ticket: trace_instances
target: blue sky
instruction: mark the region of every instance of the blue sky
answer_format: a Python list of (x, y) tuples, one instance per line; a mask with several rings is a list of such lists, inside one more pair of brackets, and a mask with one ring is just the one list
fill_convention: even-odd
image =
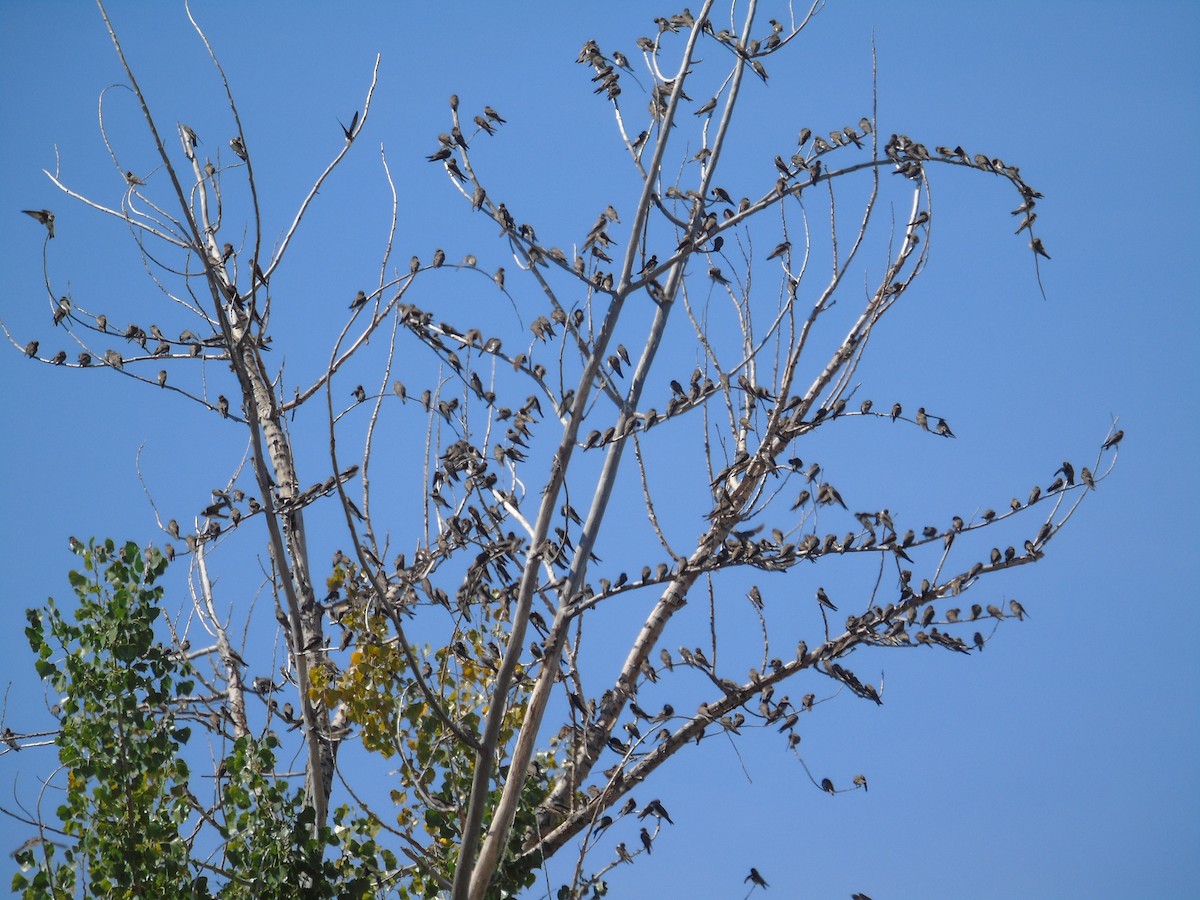
[[(1088, 465), (1115, 415), (1127, 434), (1117, 469), (1053, 542), (1046, 560), (985, 582), (977, 602), (1018, 596), (1031, 618), (1002, 628), (982, 654), (879, 653), (856, 668), (887, 673), (886, 703), (878, 709), (844, 696), (824, 705), (804, 731), (803, 756), (815, 775), (842, 785), (865, 772), (871, 791), (823, 795), (770, 731), (738, 743), (712, 739), (661, 772), (637, 797), (660, 797), (677, 823), (657, 840), (652, 858), (611, 873), (616, 896), (744, 897), (743, 876), (755, 865), (779, 896), (937, 898), (1190, 896), (1200, 875), (1200, 782), (1196, 773), (1198, 612), (1190, 515), (1199, 499), (1194, 465), (1198, 292), (1189, 270), (1200, 235), (1193, 149), (1200, 144), (1200, 17), (1192, 3), (1042, 3), (904, 5), (831, 2), (762, 84), (748, 83), (727, 171), (768, 185), (773, 155), (790, 152), (801, 125), (824, 131), (871, 114), (871, 40), (878, 53), (878, 130), (1000, 155), (1045, 194), (1038, 225), (1053, 260), (1040, 266), (1049, 301), (1040, 297), (1025, 238), (1012, 236), (1012, 192), (953, 170), (934, 180), (938, 215), (930, 272), (875, 338), (861, 396), (939, 411), (954, 425), (955, 443), (859, 422), (800, 455), (819, 459), (864, 501), (903, 512), (914, 525), (996, 505), (1046, 482), (1064, 457)], [(238, 97), (265, 199), (266, 241), (275, 241), (313, 178), (342, 143), (337, 123), (360, 108), (376, 53), (384, 54), (370, 120), (351, 158), (319, 195), (312, 223), (272, 287), (287, 303), (278, 342), (296, 341), (292, 370), (320, 368), (330, 349), (326, 335), (356, 289), (375, 280), (391, 201), (379, 165), (381, 143), (400, 187), (399, 260), (444, 246), (451, 261), (473, 252), (490, 273), (509, 253), (425, 159), (448, 124), (446, 97), (456, 91), (468, 110), (492, 104), (509, 122), (475, 157), (496, 196), (535, 224), (547, 245), (580, 241), (605, 203), (632, 209), (637, 186), (615, 140), (611, 114), (573, 59), (587, 38), (630, 55), (660, 9), (641, 4), (360, 5), (332, 13), (327, 5), (195, 3)], [(0, 593), (8, 600), (0, 631), (9, 724), (21, 733), (47, 724), (22, 631), (24, 608), (66, 594), (67, 534), (162, 541), (137, 477), (137, 452), (154, 498), (168, 510), (191, 508), (237, 464), (240, 436), (212, 434), (213, 418), (106, 371), (73, 372), (36, 365), (15, 351), (0, 353), (0, 411), (9, 435), (0, 445), (7, 514), (0, 523)], [(159, 301), (120, 227), (61, 196), (41, 174), (59, 156), (66, 181), (114, 204), (125, 188), (96, 130), (97, 94), (122, 77), (98, 13), (84, 4), (47, 3), (0, 6), (0, 122), (0, 240), (8, 279), (0, 314), (20, 345), (35, 337), (57, 350), (41, 285), (41, 232), (20, 209), (53, 207), (60, 237), (48, 247), (55, 288), (112, 309), (113, 320), (140, 320)], [(211, 154), (234, 133), (204, 53), (177, 4), (117, 4), (109, 11), (161, 123), (190, 122)], [(124, 165), (151, 180), (155, 162), (128, 98), (110, 91), (109, 119)], [(480, 310), (477, 280), (460, 271), (429, 288), (420, 303), (444, 305), (463, 321)], [(53, 761), (43, 749), (5, 757), (0, 773), (27, 800)], [(770, 584), (776, 598), (858, 576), (834, 566)], [(616, 560), (637, 549), (619, 527), (603, 535), (599, 555)], [(660, 392), (694, 361), (667, 355), (651, 376)], [(229, 558), (230, 581), (252, 597), (254, 561)], [(313, 539), (320, 560), (344, 541), (332, 524)], [(0, 846), (17, 846), (28, 832), (0, 817)], [(535, 302), (510, 268), (509, 289)], [(686, 522), (686, 497), (667, 510)]]

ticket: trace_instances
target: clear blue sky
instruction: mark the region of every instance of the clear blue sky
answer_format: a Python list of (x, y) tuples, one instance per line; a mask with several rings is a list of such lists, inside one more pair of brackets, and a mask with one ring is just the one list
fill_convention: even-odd
[[(1018, 596), (1031, 614), (970, 658), (932, 652), (881, 653), (855, 668), (888, 673), (882, 708), (840, 697), (805, 728), (803, 754), (814, 774), (842, 785), (863, 771), (871, 792), (823, 795), (770, 731), (739, 742), (705, 741), (636, 795), (661, 798), (677, 823), (656, 842), (653, 857), (610, 876), (615, 897), (741, 897), (750, 865), (771, 882), (771, 896), (908, 898), (1191, 897), (1200, 878), (1200, 825), (1196, 565), (1191, 516), (1196, 507), (1198, 283), (1190, 271), (1200, 242), (1195, 148), (1200, 145), (1200, 13), (1193, 3), (833, 3), (772, 69), (770, 85), (749, 84), (729, 171), (762, 172), (804, 125), (827, 131), (871, 112), (871, 40), (879, 53), (879, 130), (1000, 155), (1046, 195), (1038, 223), (1053, 260), (1040, 268), (1050, 301), (1040, 299), (1025, 240), (1011, 235), (1012, 193), (952, 172), (934, 182), (940, 215), (929, 276), (875, 340), (863, 395), (938, 410), (955, 426), (958, 442), (925, 441), (908, 431), (861, 427), (822, 449), (859, 493), (923, 523), (996, 505), (1046, 482), (1064, 457), (1088, 465), (1115, 415), (1127, 433), (1118, 468), (1052, 544), (1046, 561), (990, 580), (977, 602)], [(195, 3), (231, 78), (264, 188), (269, 242), (341, 140), (337, 122), (360, 108), (376, 52), (384, 55), (372, 116), (352, 159), (318, 198), (317, 231), (272, 287), (302, 313), (286, 324), (322, 366), (329, 342), (303, 318), (337, 309), (375, 278), (389, 204), (377, 149), (384, 143), (401, 191), (400, 260), (444, 246), (453, 261), (472, 251), (490, 272), (507, 253), (424, 158), (447, 125), (446, 97), (456, 90), (467, 109), (492, 104), (510, 121), (482, 158), (496, 191), (552, 245), (579, 241), (605, 203), (632, 208), (635, 186), (613, 134), (611, 116), (574, 58), (587, 38), (634, 56), (634, 40), (670, 9), (640, 4), (359, 4), (347, 10), (311, 3), (258, 5)], [(22, 633), (24, 608), (66, 595), (67, 534), (162, 541), (136, 475), (138, 447), (154, 498), (172, 510), (194, 504), (237, 462), (240, 444), (210, 445), (210, 418), (111, 373), (53, 370), (0, 351), (0, 455), (6, 511), (0, 522), (0, 644), (9, 724), (20, 733), (48, 722)], [(41, 232), (20, 209), (53, 207), (60, 237), (49, 246), (55, 288), (139, 319), (159, 302), (119, 228), (60, 195), (41, 173), (59, 155), (66, 180), (114, 203), (124, 187), (97, 134), (97, 92), (122, 78), (97, 11), (85, 3), (0, 5), (0, 240), (7, 274), (0, 315), (17, 338), (57, 350), (41, 285)], [(233, 134), (204, 55), (179, 5), (113, 3), (112, 15), (162, 125), (189, 121), (212, 153)], [(126, 167), (148, 175), (155, 164), (129, 101), (113, 93), (111, 119)], [(0, 779), (30, 801), (52, 758), (33, 749), (0, 762)], [(772, 589), (810, 596), (814, 579), (842, 577), (804, 572)], [(28, 831), (0, 817), (0, 849), (12, 850)], [(334, 531), (317, 535), (318, 559), (343, 541)], [(676, 370), (654, 372), (662, 390)]]

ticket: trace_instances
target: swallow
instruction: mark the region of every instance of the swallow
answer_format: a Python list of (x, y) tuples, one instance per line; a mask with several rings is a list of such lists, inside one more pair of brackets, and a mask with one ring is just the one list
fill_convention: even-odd
[(768, 884), (763, 878), (756, 868), (751, 867), (749, 874), (744, 880), (744, 883), (749, 880), (755, 886), (762, 886), (764, 889), (770, 886)]
[(1030, 246), (1036, 255), (1040, 255), (1048, 259), (1051, 259), (1050, 255), (1046, 252), (1043, 242), (1040, 238), (1035, 237), (1030, 240)]
[(790, 242), (785, 240), (776, 246), (767, 257), (768, 261), (775, 258), (780, 257), (790, 250), (791, 245)]
[(22, 212), (34, 218), (46, 227), (48, 231), (49, 239), (53, 239), (55, 235), (54, 230), (55, 215), (49, 210), (43, 209), (41, 210), (23, 210)]
[(237, 156), (243, 160), (248, 160), (248, 156), (246, 148), (240, 135), (230, 140), (229, 144), (232, 150)]
[(351, 143), (355, 136), (355, 132), (359, 118), (359, 111), (356, 110), (353, 116), (349, 127), (345, 126), (339, 119), (339, 124), (344, 132), (345, 138), (347, 143)]
[(1118, 430), (1107, 439), (1102, 445), (1102, 450), (1116, 446), (1123, 438), (1124, 434), (1123, 430)]
[(1075, 472), (1072, 464), (1068, 461), (1064, 461), (1061, 467), (1055, 471), (1054, 475), (1062, 474), (1064, 477), (1068, 486), (1073, 486), (1075, 483)]
[(818, 587), (816, 594), (816, 598), (821, 606), (826, 607), (833, 611), (837, 611), (838, 608), (831, 602), (823, 587)]
[(361, 309), (367, 302), (367, 296), (364, 291), (359, 290), (349, 307), (352, 310)]

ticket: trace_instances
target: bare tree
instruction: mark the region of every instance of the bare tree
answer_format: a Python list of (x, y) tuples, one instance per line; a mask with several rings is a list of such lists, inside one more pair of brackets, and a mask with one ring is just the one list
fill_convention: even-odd
[[(930, 261), (937, 173), (957, 169), (1011, 187), (1018, 233), (1036, 266), (1049, 255), (1035, 231), (1039, 198), (1014, 164), (925, 136), (878, 135), (874, 110), (855, 110), (845, 122), (811, 123), (731, 194), (721, 164), (741, 97), (799, 40), (817, 8), (782, 8), (765, 26), (752, 0), (722, 29), (711, 5), (661, 18), (629, 57), (588, 40), (576, 61), (615, 118), (615, 149), (626, 157), (639, 189), (602, 210), (581, 212), (580, 235), (550, 235), (489, 188), (487, 143), (502, 136), (505, 119), (494, 109), (466, 110), (451, 96), (446, 127), (428, 154), (472, 214), (492, 219), (513, 263), (492, 273), (467, 260), (394, 260), (405, 240), (388, 156), (379, 155), (392, 198), (391, 225), (376, 284), (347, 292), (340, 321), (329, 327), (329, 356), (309, 377), (275, 338), (272, 278), (283, 269), (320, 189), (363, 140), (376, 82), (343, 126), (344, 139), (272, 246), (259, 211), (254, 152), (215, 50), (209, 51), (229, 104), (228, 144), (152, 112), (110, 24), (111, 36), (162, 163), (149, 183), (121, 165), (121, 140), (100, 129), (128, 188), (118, 205), (83, 195), (57, 171), (48, 174), (62, 192), (127, 226), (163, 302), (155, 317), (178, 325), (119, 328), (45, 284), (53, 318), (81, 347), (74, 361), (8, 337), (45, 364), (108, 368), (245, 426), (246, 455), (189, 526), (163, 519), (167, 556), (188, 559), (193, 596), (171, 623), (171, 638), (195, 662), (211, 662), (191, 711), (216, 733), (250, 736), (293, 724), (304, 743), (304, 790), (317, 829), (327, 824), (336, 781), (411, 861), (392, 874), (464, 900), (523, 885), (564, 847), (577, 856), (570, 896), (593, 890), (610, 868), (649, 852), (668, 812), (659, 800), (639, 808), (631, 793), (664, 763), (705, 738), (770, 728), (799, 757), (798, 722), (841, 691), (881, 704), (885, 689), (852, 671), (884, 650), (981, 651), (999, 624), (1025, 616), (1021, 604), (988, 602), (983, 579), (1043, 559), (1052, 540), (1113, 465), (1122, 431), (1110, 431), (1086, 466), (1064, 462), (1049, 482), (996, 509), (933, 524), (905, 520), (845, 489), (844, 473), (811, 457), (813, 438), (855, 420), (924, 430), (932, 442), (955, 438), (946, 415), (865, 398), (858, 372), (878, 323), (901, 308)], [(293, 693), (286, 706), (270, 696), (281, 686), (254, 657), (270, 636), (246, 640), (248, 610), (223, 611), (209, 568), (257, 522), (267, 542), (268, 590), (287, 651), (283, 675)], [(445, 272), (466, 272), (494, 292), (500, 312), (456, 323), (449, 308), (420, 308), (418, 289)], [(392, 799), (403, 811), (395, 826), (337, 756), (349, 739), (401, 764)], [(874, 586), (849, 596), (826, 590), (808, 568), (832, 556), (857, 558)], [(328, 572), (309, 556), (306, 521), (316, 514), (344, 519), (346, 546)], [(637, 812), (639, 846), (619, 843), (610, 862), (592, 854), (603, 831)], [(329, 445), (300, 454), (291, 436), (295, 417), (323, 418)], [(643, 535), (636, 557), (597, 556), (604, 526)], [(1025, 540), (991, 548), (983, 533), (1007, 521), (1024, 525)], [(803, 673), (824, 686), (793, 702), (776, 688)], [(611, 627), (632, 635), (614, 672)], [(843, 786), (809, 775), (819, 790), (866, 789), (865, 777)], [(695, 368), (652, 378), (663, 357)], [(54, 237), (51, 211), (30, 214)]]

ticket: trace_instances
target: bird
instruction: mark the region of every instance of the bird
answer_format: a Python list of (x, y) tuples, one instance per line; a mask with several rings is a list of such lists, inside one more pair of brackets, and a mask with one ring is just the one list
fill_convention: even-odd
[(347, 143), (353, 142), (355, 131), (359, 118), (359, 111), (356, 110), (348, 127), (341, 123), (339, 118), (339, 125), (342, 127)]
[(816, 597), (820, 605), (828, 608), (834, 611), (837, 611), (837, 607), (830, 600), (823, 587), (819, 587), (816, 593)]
[(248, 160), (248, 154), (242, 138), (240, 135), (231, 139), (229, 143), (232, 150), (237, 156), (243, 160)]
[(352, 310), (358, 309), (365, 305), (367, 301), (367, 296), (365, 292), (361, 290), (359, 290), (349, 307)]
[(767, 257), (767, 261), (782, 256), (791, 248), (791, 242), (786, 240), (779, 243), (771, 252)]
[(755, 886), (760, 886), (764, 888), (770, 887), (755, 867), (751, 867), (749, 874), (744, 880), (744, 882), (749, 881)]
[(1123, 438), (1124, 434), (1123, 430), (1118, 430), (1107, 439), (1102, 445), (1102, 450), (1116, 446)]
[(23, 210), (22, 212), (34, 218), (46, 227), (48, 231), (49, 239), (53, 239), (55, 235), (54, 228), (55, 215), (49, 210), (44, 209), (40, 210)]

